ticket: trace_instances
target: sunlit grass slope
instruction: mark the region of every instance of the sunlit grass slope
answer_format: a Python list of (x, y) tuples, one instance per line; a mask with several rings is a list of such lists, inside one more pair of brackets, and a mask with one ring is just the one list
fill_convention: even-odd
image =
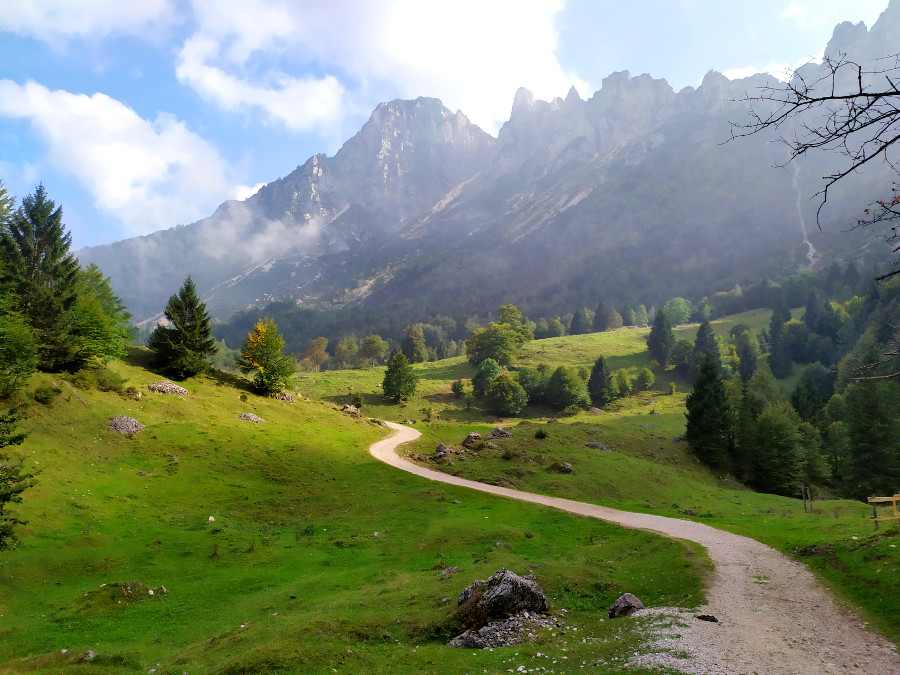
[[(51, 405), (30, 404), (27, 442), (17, 450), (42, 474), (16, 511), (29, 523), (20, 529), (21, 547), (0, 555), (0, 672), (182, 673), (405, 672), (501, 672), (538, 663), (537, 651), (550, 655), (557, 673), (580, 670), (580, 664), (617, 663), (639, 646), (633, 622), (602, 622), (605, 608), (623, 591), (634, 592), (648, 604), (692, 606), (701, 600), (706, 558), (693, 546), (545, 509), (435, 484), (383, 465), (369, 456), (366, 446), (387, 434), (384, 428), (337, 412), (332, 400), (358, 373), (334, 373), (333, 394), (291, 404), (249, 395), (243, 403), (236, 379), (195, 378), (184, 383), (191, 393), (183, 398), (148, 393), (145, 385), (161, 378), (140, 367), (140, 352), (133, 352), (130, 364), (111, 365), (145, 393), (140, 401), (125, 400), (114, 393), (78, 392), (84, 403), (57, 377), (37, 375), (31, 388), (55, 381), (64, 391)], [(446, 647), (456, 595), (475, 578), (484, 578), (503, 567), (522, 573), (533, 571), (551, 599), (551, 608), (574, 628), (513, 649), (476, 652)], [(108, 430), (109, 419), (120, 413), (136, 418), (146, 427), (131, 439)], [(436, 363), (433, 391), (442, 390), (462, 366)], [(239, 412), (253, 412), (267, 421), (259, 425), (236, 419)], [(460, 570), (443, 580), (440, 572), (451, 565)], [(79, 661), (91, 649), (94, 660)]]
[[(685, 382), (678, 382), (679, 394), (669, 395), (667, 388), (672, 372), (659, 376), (654, 390), (619, 401), (600, 413), (566, 417), (546, 407), (528, 407), (519, 418), (503, 420), (483, 413), (476, 406), (469, 410), (450, 393), (451, 380), (472, 375), (463, 359), (416, 365), (422, 377), (418, 394), (405, 405), (389, 404), (377, 393), (384, 369), (314, 374), (301, 385), (309, 395), (336, 402), (347, 401), (350, 389), (364, 393), (368, 413), (394, 420), (413, 419), (424, 436), (408, 451), (445, 471), (486, 482), (629, 509), (679, 517), (698, 518), (710, 525), (753, 537), (775, 547), (811, 567), (844, 599), (861, 608), (866, 618), (893, 641), (900, 641), (900, 627), (890, 618), (900, 613), (900, 526), (887, 523), (877, 530), (868, 518), (872, 510), (863, 503), (843, 500), (816, 501), (812, 513), (804, 512), (802, 500), (754, 493), (727, 476), (716, 475), (698, 463), (685, 443), (677, 439), (684, 433)], [(525, 347), (518, 363), (590, 367), (601, 353), (613, 368), (626, 368), (634, 372), (650, 364), (644, 338), (650, 329), (624, 328), (615, 331), (534, 341)], [(470, 431), (488, 432), (499, 423), (513, 430), (514, 438), (493, 441), (499, 447), (466, 454), (466, 461), (454, 460), (453, 466), (430, 459), (438, 442), (457, 447)], [(723, 337), (736, 323), (746, 323), (756, 331), (768, 325), (770, 311), (754, 311), (716, 321), (712, 327)], [(676, 327), (677, 336), (693, 340), (697, 325)], [(553, 467), (569, 461), (574, 473), (564, 475)], [(432, 408), (432, 422), (424, 422), (422, 408)], [(546, 431), (547, 439), (534, 438), (538, 425)], [(587, 447), (587, 442), (605, 446), (606, 450)]]

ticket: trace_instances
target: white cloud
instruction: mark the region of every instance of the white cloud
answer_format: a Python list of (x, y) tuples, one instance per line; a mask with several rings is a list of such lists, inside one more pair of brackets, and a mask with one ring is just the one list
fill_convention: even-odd
[(206, 215), (227, 195), (234, 182), (226, 165), (216, 149), (171, 115), (161, 114), (153, 121), (144, 120), (134, 110), (103, 94), (90, 96), (49, 89), (32, 81), (23, 85), (7, 80), (0, 80), (0, 115), (28, 120), (37, 134), (48, 146), (50, 163), (58, 170), (71, 174), (89, 191), (97, 208), (122, 222), (125, 230), (134, 234), (147, 233), (179, 223), (187, 223)]
[(173, 0), (140, 0), (134, 1), (104, 0), (20, 0), (16, 2), (3, 2), (0, 14), (0, 30), (6, 31), (52, 43), (61, 38), (80, 38), (103, 37), (114, 33), (141, 34), (151, 27), (170, 23), (176, 20), (177, 14)]
[[(487, 130), (495, 131), (508, 116), (515, 92), (521, 85), (530, 89), (539, 99), (565, 95), (571, 84), (586, 92), (587, 84), (562, 69), (556, 57), (557, 35), (553, 21), (563, 7), (563, 0), (457, 0), (452, 3), (393, 0), (370, 3), (337, 0), (327, 3), (300, 3), (283, 0), (193, 0), (197, 31), (185, 42), (179, 56), (178, 79), (225, 109), (264, 110), (268, 118), (298, 130), (339, 121), (343, 114), (372, 108), (372, 96), (384, 91), (410, 98), (422, 95), (439, 97), (452, 109), (458, 108)], [(317, 75), (300, 78), (291, 74), (298, 68), (312, 68)]]
[(310, 77), (299, 79), (278, 72), (271, 74), (272, 84), (255, 84), (230, 74), (223, 69), (211, 64), (219, 58), (219, 44), (211, 38), (195, 36), (186, 41), (179, 54), (176, 69), (178, 80), (192, 87), (204, 98), (211, 101), (228, 110), (261, 109), (270, 121), (280, 122), (290, 129), (300, 131), (308, 130), (336, 118), (340, 113), (344, 89), (335, 78), (330, 76), (319, 78)]
[(243, 201), (256, 194), (267, 183), (259, 183), (253, 186), (247, 186), (243, 185), (235, 187), (232, 191), (232, 199)]

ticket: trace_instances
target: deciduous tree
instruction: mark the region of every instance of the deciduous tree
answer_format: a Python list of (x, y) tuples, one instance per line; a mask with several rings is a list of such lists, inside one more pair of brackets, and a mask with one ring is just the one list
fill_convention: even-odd
[(295, 371), (293, 355), (282, 353), (285, 342), (272, 318), (263, 318), (257, 322), (244, 343), (239, 355), (235, 361), (238, 368), (246, 374), (252, 374), (255, 389), (260, 393), (266, 395), (277, 393), (287, 385)]

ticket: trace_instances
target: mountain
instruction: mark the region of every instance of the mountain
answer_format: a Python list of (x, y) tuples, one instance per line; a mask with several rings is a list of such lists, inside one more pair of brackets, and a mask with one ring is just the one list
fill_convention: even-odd
[[(277, 301), (305, 308), (386, 310), (411, 321), (442, 313), (462, 317), (513, 301), (531, 316), (554, 315), (605, 299), (608, 304), (660, 304), (674, 295), (697, 297), (765, 276), (795, 272), (823, 260), (858, 258), (870, 252), (864, 232), (846, 233), (868, 202), (889, 190), (891, 174), (879, 167), (851, 185), (836, 187), (816, 226), (817, 201), (810, 201), (834, 158), (824, 155), (800, 159), (781, 169), (787, 150), (770, 133), (730, 141), (732, 124), (747, 119), (746, 96), (776, 82), (765, 74), (734, 81), (710, 71), (699, 86), (675, 92), (664, 80), (621, 72), (610, 75), (587, 101), (572, 88), (564, 100), (539, 101), (523, 88), (516, 94), (510, 117), (495, 139), (433, 97), (379, 104), (366, 125), (333, 156), (315, 155), (289, 175), (269, 183), (244, 202), (225, 202), (207, 219), (143, 237), (79, 251), (80, 261), (98, 263), (137, 319), (153, 318), (189, 272), (216, 316)], [(837, 26), (827, 50), (870, 59), (885, 55), (900, 24), (900, 2), (893, 2), (872, 29), (847, 23)]]

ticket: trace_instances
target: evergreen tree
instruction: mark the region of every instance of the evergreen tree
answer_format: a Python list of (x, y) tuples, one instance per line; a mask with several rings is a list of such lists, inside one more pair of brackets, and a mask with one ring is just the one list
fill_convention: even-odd
[(0, 295), (0, 399), (6, 398), (25, 385), (28, 379), (37, 369), (38, 361), (37, 345), (33, 332), (23, 317), (12, 310), (13, 300), (8, 296)]
[(627, 397), (631, 394), (633, 385), (632, 380), (627, 371), (623, 369), (618, 369), (614, 374), (615, 388), (619, 397)]
[(699, 325), (691, 357), (692, 367), (695, 373), (704, 357), (708, 356), (721, 371), (722, 365), (718, 342), (714, 332), (709, 321), (705, 320)]
[(755, 371), (757, 367), (760, 354), (760, 348), (759, 343), (755, 335), (748, 329), (746, 329), (736, 334), (734, 338), (735, 349), (739, 361), (738, 368), (738, 372), (743, 382), (748, 381)]
[(0, 551), (14, 547), (17, 540), (14, 531), (15, 526), (24, 523), (6, 511), (7, 504), (22, 502), (21, 493), (34, 485), (35, 473), (23, 472), (22, 461), (15, 463), (11, 462), (10, 458), (2, 449), (20, 444), (26, 439), (26, 434), (16, 432), (16, 427), (21, 419), (21, 415), (14, 408), (0, 414)]
[(70, 252), (71, 234), (66, 231), (62, 221), (62, 209), (49, 199), (43, 185), (39, 185), (33, 194), (24, 198), (19, 209), (0, 223), (0, 288), (5, 288), (16, 300), (15, 310), (21, 314), (34, 331), (38, 347), (39, 367), (45, 370), (56, 370), (67, 367), (76, 360), (77, 342), (73, 334), (71, 312), (76, 300), (76, 287), (79, 271), (78, 262)]
[(546, 383), (546, 378), (537, 368), (530, 366), (522, 366), (516, 373), (517, 380), (526, 392), (530, 403), (534, 404), (540, 401), (544, 398)]
[(709, 357), (705, 357), (701, 362), (692, 390), (686, 400), (686, 427), (685, 438), (694, 452), (701, 461), (713, 467), (721, 467), (728, 457), (729, 445), (729, 424), (730, 414), (725, 386), (719, 376), (719, 369)]
[(771, 317), (768, 335), (769, 350), (768, 363), (774, 377), (783, 378), (790, 374), (792, 365), (791, 356), (791, 349), (786, 335), (785, 324), (782, 320), (783, 314), (775, 311)]
[(293, 355), (281, 353), (286, 343), (272, 318), (264, 318), (258, 321), (250, 333), (235, 361), (238, 368), (246, 374), (252, 373), (255, 390), (264, 395), (270, 395), (281, 391), (287, 384), (295, 371)]
[(658, 311), (649, 335), (647, 339), (648, 349), (652, 358), (658, 362), (663, 371), (669, 363), (675, 343), (675, 338), (671, 324), (664, 311)]
[(782, 403), (763, 410), (756, 420), (752, 433), (754, 439), (753, 446), (755, 451), (750, 461), (750, 482), (755, 489), (765, 492), (784, 495), (793, 495), (797, 493), (803, 478), (804, 450), (804, 437), (800, 430), (802, 422), (789, 404)]
[(583, 307), (575, 311), (570, 328), (570, 334), (574, 335), (590, 333), (592, 329), (593, 318), (590, 314), (590, 310)]
[(550, 377), (547, 386), (547, 398), (551, 405), (560, 411), (573, 406), (585, 408), (590, 404), (590, 399), (585, 381), (581, 379), (573, 369), (565, 366), (559, 366)]
[(622, 327), (624, 324), (621, 314), (614, 308), (609, 310), (607, 317), (606, 326), (607, 326), (606, 330), (614, 330)]
[(408, 398), (414, 394), (417, 386), (418, 377), (405, 355), (401, 352), (397, 352), (388, 362), (382, 385), (383, 391), (386, 396), (397, 401)]
[(598, 407), (602, 407), (606, 405), (616, 398), (617, 392), (608, 364), (604, 356), (600, 355), (596, 360), (587, 383), (588, 390), (592, 403)]
[(204, 371), (209, 367), (208, 357), (216, 352), (216, 344), (211, 335), (211, 326), (205, 303), (201, 303), (192, 280), (189, 275), (177, 293), (169, 298), (164, 314), (169, 323), (169, 327), (158, 324), (149, 337), (148, 345), (153, 352), (157, 366), (177, 377), (183, 379)]
[(406, 357), (409, 363), (416, 363), (427, 362), (428, 358), (428, 354), (423, 331), (421, 325), (415, 324), (410, 326), (401, 344), (401, 350)]
[(655, 377), (651, 370), (645, 367), (640, 370), (635, 382), (633, 390), (636, 392), (647, 391), (651, 389), (655, 382)]
[(528, 395), (525, 390), (519, 383), (512, 379), (507, 372), (501, 372), (493, 381), (486, 390), (486, 398), (489, 409), (499, 415), (506, 416), (512, 416), (517, 415), (524, 409), (528, 402)]
[(594, 313), (593, 326), (592, 326), (595, 332), (599, 332), (607, 330), (609, 325), (607, 325), (609, 314), (609, 310), (601, 299), (596, 308)]

